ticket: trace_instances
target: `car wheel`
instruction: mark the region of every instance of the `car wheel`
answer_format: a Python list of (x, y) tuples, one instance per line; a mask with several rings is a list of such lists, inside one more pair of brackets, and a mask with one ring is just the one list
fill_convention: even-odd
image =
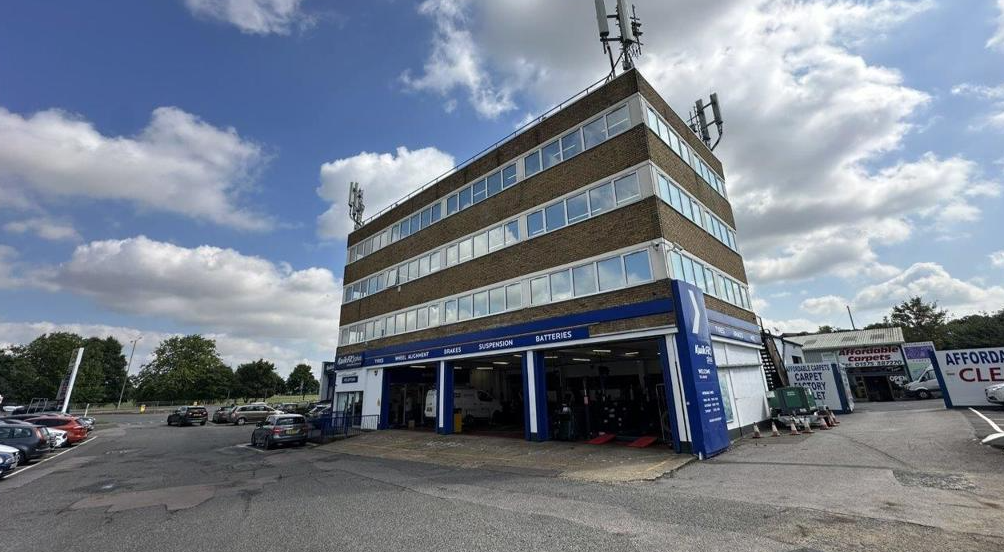
[(204, 422), (203, 420), (200, 424), (200, 426), (205, 426), (206, 424), (205, 420)]
[(307, 442), (306, 440), (303, 440), (298, 443), (298, 446), (302, 447), (306, 446)]
[(264, 441), (264, 448), (265, 450), (269, 450), (273, 448), (273, 446), (274, 446), (270, 437), (266, 437)]
[(246, 419), (243, 417), (241, 417), (237, 419), (235, 423), (239, 426), (242, 426), (246, 424)]
[(173, 424), (171, 418), (168, 418), (167, 420), (167, 424), (168, 426), (172, 426)]
[(17, 464), (20, 466), (29, 464), (26, 456), (24, 452), (20, 450), (16, 452)]
[(922, 400), (926, 400), (931, 398), (931, 393), (927, 390), (920, 390), (918, 393), (918, 398)]

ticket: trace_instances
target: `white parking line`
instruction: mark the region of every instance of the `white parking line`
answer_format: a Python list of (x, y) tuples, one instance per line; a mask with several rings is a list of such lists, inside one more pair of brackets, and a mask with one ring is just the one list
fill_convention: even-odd
[(256, 452), (263, 454), (267, 452), (266, 450), (260, 449), (249, 444), (242, 444), (240, 445), (234, 445), (234, 448), (242, 448), (255, 451)]
[(985, 444), (997, 439), (1004, 437), (1004, 430), (993, 421), (978, 411), (972, 408), (968, 409), (987, 422), (993, 429), (996, 433), (989, 435), (982, 440), (981, 443)]
[(92, 442), (98, 438), (94, 436), (72, 447), (55, 454), (45, 457), (45, 458), (34, 463), (23, 467), (19, 466), (17, 470), (5, 476), (5, 479), (9, 479), (20, 474), (54, 459), (62, 455), (76, 450)]

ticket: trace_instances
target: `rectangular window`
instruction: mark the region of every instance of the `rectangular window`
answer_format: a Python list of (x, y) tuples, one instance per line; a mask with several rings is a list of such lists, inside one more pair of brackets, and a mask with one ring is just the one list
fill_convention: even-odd
[(472, 314), (472, 297), (469, 295), (462, 297), (458, 299), (458, 317), (460, 321), (466, 320), (471, 318)]
[(488, 233), (488, 246), (491, 251), (504, 245), (504, 233), (503, 226), (499, 226), (491, 229)]
[(714, 296), (718, 295), (716, 288), (714, 272), (708, 267), (704, 267), (704, 274), (706, 285), (706, 289), (708, 293)]
[(432, 223), (431, 216), (432, 211), (431, 208), (425, 208), (421, 213), (421, 224), (422, 228), (428, 227)]
[(696, 285), (703, 291), (701, 292), (707, 293), (707, 288), (706, 281), (704, 275), (704, 265), (695, 260), (693, 262), (695, 275)]
[(421, 214), (416, 214), (411, 217), (411, 223), (410, 221), (411, 229), (411, 233), (414, 234), (422, 229), (421, 220)]
[(596, 271), (596, 266), (592, 263), (578, 267), (572, 269), (573, 288), (575, 297), (591, 294), (597, 292)]
[(669, 138), (670, 132), (667, 124), (660, 119), (657, 123), (657, 132), (661, 139), (669, 144)]
[(378, 280), (375, 276), (368, 279), (368, 289), (367, 294), (370, 295), (377, 293), (378, 289)]
[(409, 279), (414, 280), (420, 277), (419, 260), (415, 260), (410, 262), (409, 263)]
[(625, 105), (606, 115), (607, 127), (607, 136), (613, 136), (627, 129), (630, 123), (629, 118), (629, 114), (627, 106)]
[(431, 222), (433, 223), (437, 222), (441, 219), (441, 215), (442, 205), (441, 203), (435, 203), (431, 208)]
[(486, 199), (487, 197), (487, 185), (485, 180), (480, 180), (472, 185), (473, 195), (473, 202), (477, 203)]
[(492, 196), (498, 193), (502, 190), (502, 177), (501, 172), (495, 172), (487, 177), (486, 181), (487, 183), (487, 190), (488, 196)]
[(440, 323), (440, 307), (437, 303), (428, 307), (429, 313), (429, 326), (432, 327), (438, 326)]
[(392, 229), (391, 241), (394, 242), (398, 241), (400, 238), (400, 227), (396, 224)]
[(342, 328), (340, 334), (340, 338), (339, 343), (346, 344), (349, 342), (349, 332), (348, 328)]
[(413, 331), (417, 329), (417, 310), (411, 310), (406, 313), (406, 327), (407, 331)]
[(648, 126), (657, 132), (658, 130), (658, 117), (655, 112), (652, 108), (647, 108), (647, 122)]
[(667, 204), (671, 204), (671, 198), (670, 185), (668, 179), (661, 175), (658, 175), (658, 187), (659, 195)]
[(518, 283), (506, 286), (506, 300), (507, 310), (519, 309), (522, 305), (521, 294), (522, 296), (522, 285)]
[(429, 255), (429, 262), (430, 266), (429, 269), (430, 273), (438, 271), (441, 269), (441, 252), (437, 251)]
[(471, 195), (471, 187), (466, 187), (459, 192), (459, 206), (460, 210), (466, 209), (472, 204)]
[(624, 256), (627, 281), (628, 285), (644, 282), (652, 280), (652, 275), (648, 252), (648, 250), (629, 254)]
[(489, 290), (489, 310), (490, 314), (494, 314), (502, 312), (505, 310), (505, 287), (500, 287)]
[(640, 195), (640, 188), (638, 180), (637, 173), (633, 173), (614, 181), (615, 194), (617, 203), (619, 204), (637, 197)]
[(724, 276), (720, 275), (718, 277), (718, 283), (719, 297), (724, 300), (729, 301), (729, 293), (731, 290), (731, 286), (727, 285), (727, 281)]
[(545, 208), (546, 216), (546, 228), (548, 232), (564, 227), (566, 222), (564, 206), (564, 202), (559, 202)]
[(524, 158), (524, 171), (526, 178), (534, 174), (535, 174), (541, 170), (540, 154), (538, 150)]
[(403, 284), (407, 282), (409, 278), (408, 277), (408, 264), (404, 264), (398, 267), (398, 280), (399, 284)]
[(444, 315), (446, 323), (451, 323), (457, 321), (457, 300), (447, 300), (444, 305)]
[(693, 261), (688, 257), (683, 257), (683, 270), (684, 280), (692, 284), (696, 284)]
[(671, 205), (679, 212), (683, 213), (682, 198), (683, 197), (679, 188), (675, 186), (671, 186)]
[(741, 295), (741, 287), (736, 281), (732, 281), (734, 303), (741, 306), (742, 302)]
[(446, 263), (447, 267), (452, 266), (458, 263), (458, 246), (459, 245), (455, 244), (448, 247), (446, 251)]
[(386, 273), (386, 277), (387, 287), (392, 287), (397, 285), (397, 281), (398, 271), (395, 269), (391, 269)]
[(550, 282), (551, 296), (553, 301), (558, 301), (571, 298), (571, 287), (570, 274), (567, 270), (550, 274)]
[(544, 230), (544, 215), (543, 211), (536, 211), (527, 215), (528, 236), (532, 237), (543, 232)]
[(572, 223), (587, 218), (589, 215), (589, 209), (587, 197), (587, 193), (583, 192), (566, 200), (566, 204), (568, 223)]
[(458, 205), (458, 196), (459, 195), (455, 194), (448, 197), (447, 202), (447, 216), (451, 215), (455, 213), (459, 210)]
[(517, 175), (517, 169), (515, 163), (506, 167), (502, 171), (502, 185), (503, 189), (510, 187), (516, 183)]
[(607, 291), (617, 289), (624, 286), (624, 271), (621, 257), (617, 256), (609, 259), (602, 260), (597, 262), (597, 268), (600, 291)]
[(689, 196), (682, 196), (682, 207), (681, 211), (683, 215), (687, 218), (691, 220), (694, 218), (691, 206), (691, 202)]
[(603, 118), (601, 117), (583, 126), (584, 148), (588, 149), (601, 143), (606, 139), (606, 126)]
[(615, 204), (613, 184), (608, 183), (589, 190), (589, 201), (592, 215), (607, 211), (613, 208)]
[(542, 163), (542, 169), (546, 169), (557, 164), (561, 161), (561, 148), (558, 141), (556, 140), (544, 146), (541, 151)]
[(428, 307), (425, 307), (417, 309), (417, 329), (423, 329), (428, 327), (429, 319)]
[(430, 260), (428, 256), (425, 256), (419, 259), (419, 273), (420, 277), (428, 275), (430, 271)]
[(561, 155), (563, 160), (567, 160), (577, 154), (582, 150), (582, 141), (578, 129), (577, 129), (561, 138)]
[(505, 244), (508, 245), (519, 241), (519, 225), (518, 221), (512, 221), (505, 224)]
[(473, 237), (473, 253), (474, 257), (479, 257), (488, 253), (488, 232), (484, 233), (478, 234)]
[(407, 331), (406, 322), (406, 313), (398, 313), (396, 316), (395, 326), (396, 330), (396, 333), (402, 333)]
[(462, 262), (469, 260), (473, 257), (473, 240), (469, 238), (458, 243), (459, 251), (459, 261)]
[(475, 318), (485, 316), (488, 314), (488, 291), (484, 291), (473, 294), (473, 315)]
[(700, 226), (701, 224), (701, 209), (699, 204), (695, 201), (691, 199), (691, 210), (692, 216), (691, 220)]
[(728, 423), (732, 422), (734, 418), (731, 391), (728, 384), (728, 375), (726, 371), (723, 370), (718, 372), (718, 381), (720, 389), (720, 393), (722, 400), (725, 418)]
[(750, 300), (748, 289), (746, 286), (741, 288), (743, 300), (743, 306), (748, 309), (752, 308), (751, 298)]
[(531, 291), (531, 305), (542, 305), (548, 303), (550, 299), (548, 283), (548, 276), (544, 276), (532, 279), (530, 283)]

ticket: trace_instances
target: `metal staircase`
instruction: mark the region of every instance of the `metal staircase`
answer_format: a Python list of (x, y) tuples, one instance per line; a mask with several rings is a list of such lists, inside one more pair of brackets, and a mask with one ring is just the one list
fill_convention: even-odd
[(772, 335), (761, 327), (761, 336), (764, 347), (760, 349), (761, 361), (766, 377), (769, 390), (773, 390), (779, 388), (788, 386), (788, 379), (783, 359), (778, 351)]

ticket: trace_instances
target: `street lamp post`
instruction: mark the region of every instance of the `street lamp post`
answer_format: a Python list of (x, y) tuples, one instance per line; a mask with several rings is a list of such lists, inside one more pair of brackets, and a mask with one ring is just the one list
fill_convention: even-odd
[(137, 341), (142, 339), (142, 335), (132, 340), (132, 347), (126, 371), (116, 409), (120, 409), (124, 394), (125, 388), (128, 381), (129, 373)]

